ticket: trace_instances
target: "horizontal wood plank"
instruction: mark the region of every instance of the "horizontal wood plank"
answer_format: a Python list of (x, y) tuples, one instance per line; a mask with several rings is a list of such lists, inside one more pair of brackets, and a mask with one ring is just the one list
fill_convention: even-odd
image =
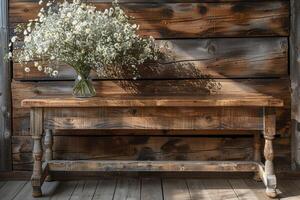
[[(201, 3), (145, 3), (141, 4), (131, 3), (125, 3), (121, 6), (130, 16), (134, 17), (134, 23), (141, 24), (140, 35), (151, 35), (157, 38), (184, 38), (215, 37), (258, 36), (289, 36), (289, 3), (286, 1), (272, 1), (270, 2), (255, 2)], [(11, 2), (9, 6), (9, 14), (12, 27), (18, 23), (23, 23), (31, 19), (36, 18), (38, 11), (41, 6), (37, 3), (33, 2)], [(110, 6), (110, 3), (96, 3), (97, 9), (104, 9)]]
[[(262, 97), (270, 96), (285, 100), (285, 104), (289, 102), (289, 98), (290, 84), (288, 79), (201, 79), (195, 79), (193, 80), (144, 80), (138, 81), (130, 80), (98, 81), (94, 81), (95, 88), (99, 97), (108, 97), (110, 98), (124, 96), (124, 98), (147, 97), (151, 98), (155, 97), (159, 98), (168, 97), (174, 97), (183, 96), (187, 97), (202, 96), (209, 96), (228, 95), (228, 97)], [(34, 97), (66, 97), (70, 97), (72, 91), (73, 81), (39, 82), (21, 82), (13, 81), (12, 86), (13, 92), (19, 92), (14, 95), (22, 95), (20, 96), (15, 96), (13, 100), (23, 99), (29, 96)], [(21, 104), (17, 104), (16, 106), (21, 106)]]
[[(118, 0), (118, 2), (122, 4), (123, 3), (182, 3), (182, 0)], [(248, 0), (186, 0), (183, 2), (188, 3), (199, 3), (214, 2), (212, 3), (221, 2), (237, 2), (250, 1)], [(95, 3), (110, 3), (114, 1), (112, 0), (81, 0), (82, 2)], [(39, 2), (39, 0), (10, 0), (10, 2)], [(252, 0), (252, 2), (258, 2), (262, 0), (260, 0)], [(263, 0), (266, 1), (277, 1), (275, 0)], [(283, 1), (290, 1), (288, 0), (280, 0)]]
[(283, 100), (275, 98), (271, 96), (250, 97), (244, 96), (240, 96), (230, 97), (222, 95), (208, 95), (204, 96), (192, 96), (184, 97), (186, 96), (158, 97), (145, 97), (141, 96), (133, 97), (132, 96), (128, 97), (119, 96), (111, 97), (95, 97), (87, 99), (80, 99), (70, 96), (63, 97), (59, 96), (33, 98), (29, 99), (24, 99), (21, 103), (22, 107), (30, 108), (31, 107), (62, 107), (60, 108), (68, 107), (72, 108), (87, 107), (283, 107), (284, 105)]
[[(289, 100), (290, 96), (289, 91), (289, 80), (263, 80), (259, 79), (255, 80), (227, 80), (223, 79), (218, 81), (220, 81), (222, 86), (220, 90), (218, 90), (218, 94), (223, 95), (227, 94), (230, 96), (242, 96), (246, 94), (250, 96), (255, 95), (270, 95), (275, 97), (284, 99), (285, 103), (285, 109), (281, 110), (277, 110), (278, 114), (278, 123), (277, 123), (279, 132), (288, 133), (290, 119)], [(95, 81), (99, 95), (110, 95), (114, 94), (123, 95), (127, 93), (133, 93), (138, 94), (140, 90), (143, 95), (156, 95), (162, 94), (171, 96), (175, 94), (178, 95), (205, 94), (206, 91), (200, 89), (204, 83), (197, 80), (191, 81), (150, 81), (132, 82), (135, 84), (126, 84), (131, 82), (117, 81), (105, 81), (99, 82)], [(28, 98), (57, 95), (69, 95), (71, 94), (73, 82), (19, 82), (13, 81), (12, 86), (12, 95), (14, 104), (13, 111), (13, 135), (29, 135), (29, 108), (21, 108), (21, 100)]]
[[(170, 48), (164, 52), (164, 57), (157, 63), (151, 63), (139, 66), (137, 72), (132, 70), (126, 66), (122, 67), (104, 67), (103, 72), (99, 77), (94, 73), (90, 74), (93, 79), (132, 79), (136, 77), (139, 79), (177, 79), (200, 78), (206, 77), (215, 78), (236, 78), (283, 77), (288, 75), (288, 43), (287, 38), (250, 38), (244, 39), (240, 38), (212, 39), (172, 40), (157, 41), (159, 46), (166, 45)], [(57, 78), (47, 76), (45, 73), (38, 71), (32, 61), (25, 65), (31, 68), (30, 73), (26, 73), (23, 66), (18, 63), (14, 63), (13, 68), (13, 78), (16, 80), (73, 80), (76, 76), (75, 71), (70, 67), (64, 64), (60, 64), (56, 67), (60, 70)]]
[[(144, 136), (106, 136), (102, 137), (88, 136), (54, 136), (54, 159), (67, 160), (79, 159), (82, 160), (93, 160), (97, 159), (102, 160), (213, 160), (253, 160), (253, 138), (248, 136), (247, 137), (221, 136), (216, 137), (200, 136), (196, 137), (187, 135), (183, 136)], [(32, 140), (30, 136), (12, 136), (13, 166), (14, 170), (32, 170)], [(277, 138), (274, 142), (276, 171), (285, 170), (289, 169), (290, 157), (290, 142), (289, 138)], [(80, 134), (86, 134), (82, 130)], [(154, 130), (152, 135), (156, 135)]]
[(242, 109), (238, 108), (221, 108), (221, 109), (212, 107), (208, 109), (206, 108), (191, 108), (185, 107), (181, 108), (175, 107), (168, 108), (148, 107), (135, 108), (129, 107), (131, 108), (74, 108), (70, 109), (66, 108), (60, 108), (56, 109), (46, 108), (44, 110), (45, 115), (44, 120), (45, 129), (57, 129), (62, 130), (67, 129), (87, 129), (118, 130), (122, 129), (129, 130), (263, 130), (263, 110), (255, 108)]
[[(65, 159), (70, 160), (74, 159), (89, 160), (95, 159), (104, 160), (251, 160), (253, 151), (252, 148), (252, 138), (246, 137), (195, 137), (187, 136), (183, 137), (175, 136), (166, 137), (132, 136), (107, 136), (103, 137), (61, 136), (54, 136), (54, 159)], [(32, 141), (30, 136), (13, 136), (13, 160), (14, 170), (32, 170)], [(287, 148), (284, 144), (281, 149)]]
[(251, 161), (154, 161), (119, 161), (121, 160), (113, 161), (94, 161), (96, 160), (84, 161), (76, 160), (70, 161), (62, 160), (64, 161), (54, 160), (48, 162), (50, 172), (51, 171), (103, 171), (107, 172), (114, 171), (139, 171), (143, 172), (164, 171), (172, 172), (177, 171), (191, 171), (224, 172), (231, 172), (235, 171), (244, 172), (253, 172), (258, 170), (258, 163)]

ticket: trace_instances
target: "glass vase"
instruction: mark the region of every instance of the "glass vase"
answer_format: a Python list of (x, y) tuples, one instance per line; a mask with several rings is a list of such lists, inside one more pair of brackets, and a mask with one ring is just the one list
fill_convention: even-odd
[(79, 98), (85, 98), (92, 97), (96, 95), (96, 91), (93, 85), (92, 80), (89, 75), (90, 73), (90, 71), (89, 71), (85, 73), (77, 73), (77, 77), (75, 81), (75, 83), (73, 89), (73, 96)]

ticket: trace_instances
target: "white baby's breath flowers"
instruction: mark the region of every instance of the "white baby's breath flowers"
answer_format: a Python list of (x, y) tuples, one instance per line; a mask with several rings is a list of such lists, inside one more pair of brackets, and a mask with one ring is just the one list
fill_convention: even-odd
[(29, 67), (25, 67), (25, 72), (30, 72), (30, 68)]
[(44, 68), (40, 65), (37, 66), (38, 71), (42, 71), (43, 69)]
[(11, 39), (12, 44), (13, 43), (16, 42), (17, 38), (17, 36), (13, 36)]
[[(25, 29), (22, 30), (24, 35), (24, 44), (23, 48), (12, 56), (22, 64), (31, 61), (38, 60), (33, 64), (39, 71), (43, 71), (51, 76), (58, 76), (57, 63), (65, 63), (73, 67), (79, 75), (86, 74), (93, 68), (99, 75), (103, 66), (125, 66), (137, 69), (136, 66), (142, 64), (147, 61), (157, 59), (159, 51), (154, 42), (153, 37), (147, 38), (140, 37), (137, 33), (139, 25), (130, 23), (129, 18), (115, 1), (112, 7), (103, 11), (96, 10), (96, 7), (82, 3), (80, 0), (73, 0), (72, 4), (67, 1), (55, 4), (53, 0), (46, 3), (46, 7), (42, 8), (39, 13), (37, 19), (30, 20)], [(19, 38), (15, 36), (11, 38), (11, 42), (15, 43)], [(27, 65), (24, 70), (29, 73), (30, 69)], [(41, 66), (40, 60), (43, 64), (47, 62), (48, 66)], [(38, 4), (45, 4), (41, 0)]]

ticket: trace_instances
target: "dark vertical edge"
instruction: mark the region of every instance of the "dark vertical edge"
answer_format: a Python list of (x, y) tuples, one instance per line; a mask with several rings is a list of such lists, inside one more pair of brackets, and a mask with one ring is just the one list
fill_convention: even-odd
[(291, 76), (292, 100), (292, 108), (291, 112), (292, 116), (292, 146), (291, 144), (292, 152), (292, 165), (293, 169), (300, 169), (300, 98), (300, 41), (300, 0), (290, 0), (291, 6), (290, 5), (291, 10), (291, 20), (290, 43), (290, 72)]
[(8, 0), (1, 0), (0, 3), (0, 171), (8, 171), (12, 170), (11, 151), (11, 91), (10, 82), (11, 84), (10, 64), (4, 59), (4, 55), (7, 53), (8, 49)]

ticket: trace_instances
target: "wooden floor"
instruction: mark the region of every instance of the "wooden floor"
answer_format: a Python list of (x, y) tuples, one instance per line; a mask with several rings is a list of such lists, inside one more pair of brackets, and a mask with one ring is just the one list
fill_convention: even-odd
[[(57, 182), (57, 181), (45, 183), (43, 186), (44, 197), (38, 199), (65, 200), (134, 200), (138, 199), (147, 200), (196, 200), (200, 199), (217, 200), (229, 200), (233, 199), (242, 200), (246, 200), (267, 199), (264, 193), (264, 188), (263, 184), (254, 181), (250, 179), (180, 179), (140, 178), (122, 178), (117, 180), (115, 179), (91, 180), (77, 181)], [(26, 200), (33, 199), (31, 196), (31, 186), (29, 181), (0, 181), (0, 200)], [(278, 191), (281, 194), (279, 199), (294, 200), (300, 200), (300, 180), (280, 180)]]

